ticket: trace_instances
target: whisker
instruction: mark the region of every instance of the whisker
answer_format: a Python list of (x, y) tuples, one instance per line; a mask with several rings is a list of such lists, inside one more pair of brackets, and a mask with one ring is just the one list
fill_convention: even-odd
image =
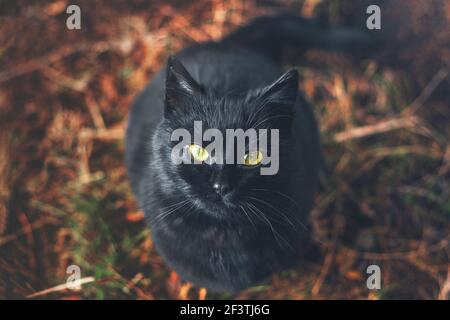
[(247, 197), (261, 203), (274, 210), (275, 210), (275, 213), (279, 213), (277, 215), (279, 216), (285, 221), (295, 230), (297, 230), (297, 228), (295, 224), (289, 219), (288, 215), (284, 214), (281, 210), (267, 202), (258, 198), (254, 197)]
[(151, 220), (152, 225), (155, 226), (156, 226), (164, 220), (169, 216), (173, 214), (190, 202), (187, 199), (177, 203), (179, 205), (177, 206), (176, 207), (166, 211), (164, 211), (158, 214), (152, 222)]
[(244, 205), (239, 205), (239, 206), (243, 212), (246, 216), (247, 218), (254, 227), (256, 230), (256, 226), (254, 222), (251, 218), (249, 214), (245, 209), (245, 202)]
[(276, 193), (284, 197), (289, 200), (298, 207), (299, 207), (298, 203), (291, 197), (290, 197), (284, 193), (281, 192), (276, 190), (262, 189), (251, 189), (249, 190), (258, 191), (264, 191), (272, 193)]
[(248, 208), (251, 209), (253, 208), (253, 211), (260, 217), (264, 220), (271, 230), (274, 237), (274, 238), (279, 245), (283, 248), (283, 246), (280, 241), (281, 240), (286, 243), (286, 244), (289, 248), (293, 250), (293, 248), (287, 241), (287, 240), (282, 237), (274, 228), (271, 222), (270, 221), (258, 207), (254, 204), (250, 202), (248, 202)]
[[(300, 210), (301, 210), (300, 206), (297, 203), (297, 202), (287, 195), (281, 192), (275, 190), (261, 189), (251, 189), (249, 190), (256, 191), (265, 191), (278, 194), (289, 200)], [(287, 219), (286, 215), (290, 216), (294, 221), (298, 224), (306, 231), (310, 230), (309, 229), (301, 220), (301, 219), (289, 213), (289, 211), (285, 211), (285, 215), (284, 215)], [(281, 208), (277, 208), (269, 203), (259, 198), (255, 198), (257, 199), (261, 202), (266, 202), (266, 205), (270, 205), (273, 209), (283, 210)]]

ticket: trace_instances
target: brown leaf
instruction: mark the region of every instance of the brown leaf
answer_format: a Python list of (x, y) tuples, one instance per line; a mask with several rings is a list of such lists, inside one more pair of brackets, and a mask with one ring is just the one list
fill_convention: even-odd
[(350, 280), (355, 280), (353, 281), (361, 280), (362, 278), (361, 272), (353, 270), (352, 270), (345, 273), (345, 277)]
[(140, 211), (136, 211), (138, 212), (132, 212), (127, 214), (126, 219), (130, 222), (138, 222), (143, 220), (144, 218), (144, 212)]
[(100, 84), (102, 91), (108, 99), (109, 100), (116, 100), (118, 96), (114, 81), (114, 78), (109, 74), (103, 74), (100, 80)]

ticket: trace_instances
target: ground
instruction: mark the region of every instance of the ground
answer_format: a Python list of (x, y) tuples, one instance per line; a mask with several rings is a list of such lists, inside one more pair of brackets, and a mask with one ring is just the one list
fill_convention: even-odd
[[(132, 100), (164, 63), (169, 55), (191, 43), (218, 38), (254, 17), (284, 8), (304, 16), (317, 18), (328, 23), (365, 27), (367, 1), (289, 1), (226, 0), (166, 1), (76, 1), (82, 10), (82, 30), (68, 30), (65, 26), (67, 1), (18, 1), (0, 3), (0, 298), (89, 299), (249, 298), (258, 299), (446, 299), (450, 290), (450, 173), (449, 120), (450, 4), (444, 0), (422, 1), (370, 1), (381, 5), (383, 33), (391, 37), (375, 52), (362, 55), (310, 51), (300, 57), (290, 51), (286, 63), (299, 69), (302, 90), (314, 106), (320, 125), (327, 171), (311, 216), (314, 237), (323, 254), (318, 261), (306, 261), (296, 269), (275, 275), (264, 283), (233, 296), (215, 294), (181, 281), (164, 263), (153, 247), (151, 235), (132, 195), (123, 160), (123, 134)], [(67, 267), (71, 265), (79, 265), (84, 283), (80, 290), (66, 290)], [(382, 290), (368, 290), (366, 268), (373, 264), (381, 266)]]

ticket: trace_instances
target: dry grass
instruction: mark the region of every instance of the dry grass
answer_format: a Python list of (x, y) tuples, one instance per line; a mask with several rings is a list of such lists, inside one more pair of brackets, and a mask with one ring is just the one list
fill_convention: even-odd
[[(448, 36), (441, 36), (443, 25), (437, 25), (431, 35), (420, 30), (420, 17), (439, 12), (433, 21), (450, 21), (450, 10), (435, 10), (441, 1), (412, 1), (404, 30), (393, 29), (398, 41), (387, 45), (379, 55), (370, 59), (353, 61), (351, 56), (313, 52), (299, 65), (302, 89), (314, 104), (320, 121), (326, 161), (329, 173), (312, 213), (315, 237), (323, 250), (322, 262), (306, 262), (297, 269), (278, 274), (264, 284), (249, 289), (236, 296), (216, 295), (184, 283), (166, 267), (154, 249), (150, 234), (131, 194), (123, 162), (123, 133), (131, 100), (172, 53), (192, 42), (218, 38), (254, 17), (284, 6), (304, 16), (327, 16), (331, 22), (356, 23), (362, 1), (281, 1), (274, 6), (268, 1), (246, 1), (200, 0), (190, 3), (182, 1), (116, 1), (111, 5), (96, 1), (81, 1), (83, 31), (69, 31), (64, 28), (66, 0), (22, 4), (23, 0), (1, 6), (0, 49), (0, 298), (118, 298), (133, 299), (190, 298), (333, 299), (390, 299), (394, 298), (447, 299), (449, 290), (450, 222), (450, 128), (448, 63), (450, 59)], [(383, 290), (370, 292), (365, 285), (367, 266), (374, 263), (382, 266)], [(85, 283), (79, 291), (68, 290), (66, 268), (72, 264), (80, 265)], [(404, 2), (388, 1), (392, 13)]]

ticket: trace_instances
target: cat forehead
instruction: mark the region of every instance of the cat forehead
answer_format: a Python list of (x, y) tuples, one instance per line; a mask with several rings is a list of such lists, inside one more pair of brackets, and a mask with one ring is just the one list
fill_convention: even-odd
[(193, 126), (194, 121), (201, 121), (205, 129), (212, 128), (221, 130), (230, 129), (235, 129), (240, 128), (245, 129), (246, 124), (250, 114), (252, 113), (251, 106), (243, 101), (236, 99), (226, 99), (207, 99), (196, 101), (196, 105), (191, 108), (191, 110), (185, 108), (185, 122), (187, 126)]

